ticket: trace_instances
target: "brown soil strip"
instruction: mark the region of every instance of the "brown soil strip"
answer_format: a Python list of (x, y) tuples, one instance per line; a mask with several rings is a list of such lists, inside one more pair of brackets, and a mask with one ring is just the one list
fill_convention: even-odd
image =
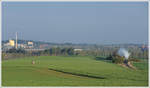
[(136, 66), (135, 68), (131, 63), (132, 62), (127, 62), (129, 63), (118, 64), (121, 66), (126, 68), (130, 68), (131, 69), (136, 70)]

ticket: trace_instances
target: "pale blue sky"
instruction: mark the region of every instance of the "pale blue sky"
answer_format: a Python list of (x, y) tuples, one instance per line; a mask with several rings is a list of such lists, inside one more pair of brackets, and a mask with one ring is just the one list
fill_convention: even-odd
[(87, 43), (106, 44), (112, 44), (125, 43), (147, 43), (148, 41), (148, 3), (146, 2), (3, 2), (2, 5), (2, 39), (5, 40), (11, 38), (15, 38), (15, 34), (16, 30), (18, 32), (18, 36), (20, 39), (31, 40), (45, 41), (59, 43), (63, 43), (67, 42), (74, 43)]

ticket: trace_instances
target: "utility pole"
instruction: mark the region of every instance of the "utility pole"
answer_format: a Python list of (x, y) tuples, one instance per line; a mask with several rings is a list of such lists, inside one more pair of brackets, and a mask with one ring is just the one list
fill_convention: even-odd
[(18, 48), (17, 41), (17, 31), (16, 34), (16, 50)]

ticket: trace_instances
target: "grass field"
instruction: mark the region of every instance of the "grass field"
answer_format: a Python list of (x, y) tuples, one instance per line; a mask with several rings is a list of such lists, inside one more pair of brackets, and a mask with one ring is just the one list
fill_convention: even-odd
[[(95, 60), (91, 57), (74, 57), (54, 56), (38, 56), (40, 57), (35, 57), (21, 58), (10, 60), (6, 60), (2, 61), (2, 85), (5, 86), (148, 86), (148, 63), (143, 62), (137, 63), (133, 63), (138, 69), (139, 70), (134, 70), (126, 68), (121, 67), (118, 65), (98, 60)], [(35, 60), (36, 64), (31, 64), (32, 60)]]

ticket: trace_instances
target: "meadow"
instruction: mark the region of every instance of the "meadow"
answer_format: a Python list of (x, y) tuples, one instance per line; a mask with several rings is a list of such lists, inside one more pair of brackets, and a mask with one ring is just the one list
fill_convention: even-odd
[[(148, 64), (146, 61), (134, 63), (133, 64), (136, 68), (137, 66), (137, 70), (126, 68), (119, 66), (119, 65), (104, 61), (100, 60), (96, 60), (91, 57), (80, 57), (74, 56), (76, 57), (66, 56), (38, 56), (34, 57), (30, 57), (14, 59), (7, 60), (3, 60), (2, 63), (2, 86), (148, 86)], [(36, 64), (32, 64), (32, 60), (34, 60)]]

